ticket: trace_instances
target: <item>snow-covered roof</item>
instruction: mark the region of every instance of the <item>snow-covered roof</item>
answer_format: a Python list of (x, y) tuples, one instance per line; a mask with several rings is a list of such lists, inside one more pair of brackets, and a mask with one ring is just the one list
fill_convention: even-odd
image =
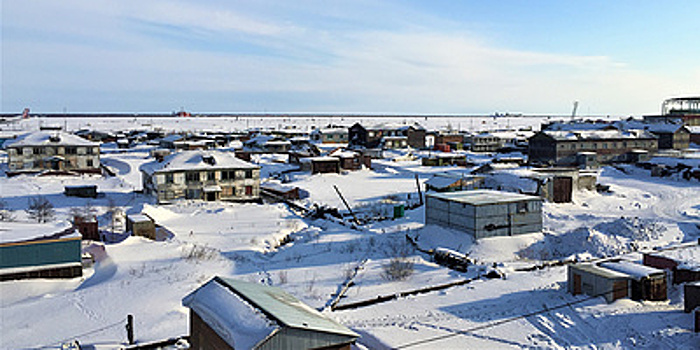
[(73, 232), (68, 231), (72, 225), (66, 221), (56, 221), (58, 222), (42, 223), (12, 222), (3, 222), (0, 228), (0, 244), (30, 241), (44, 239), (53, 239), (60, 238), (65, 239), (82, 237), (77, 231)]
[(399, 131), (408, 130), (409, 128), (413, 128), (419, 130), (425, 130), (421, 125), (417, 123), (411, 124), (389, 123), (380, 123), (366, 129), (369, 130), (395, 130)]
[(654, 255), (663, 257), (671, 259), (679, 263), (678, 267), (690, 270), (700, 271), (700, 246), (694, 244), (691, 246), (668, 250), (657, 252), (651, 253)]
[(255, 169), (259, 168), (258, 166), (247, 162), (236, 157), (234, 152), (227, 152), (216, 150), (192, 150), (188, 151), (183, 151), (171, 154), (167, 156), (161, 161), (154, 161), (141, 165), (140, 170), (148, 174), (152, 174), (156, 172), (168, 172), (194, 170), (241, 169)]
[(425, 184), (433, 188), (443, 189), (460, 181), (474, 181), (483, 180), (483, 177), (479, 176), (444, 173), (445, 174), (436, 174), (426, 181)]
[(490, 190), (471, 190), (469, 191), (463, 191), (447, 193), (433, 193), (425, 194), (428, 196), (456, 202), (468, 204), (475, 206), (508, 203), (534, 200), (537, 201), (541, 201), (540, 197), (526, 195), (515, 193)]
[(187, 296), (182, 301), (183, 305), (192, 309), (220, 336), (228, 343), (240, 349), (252, 349), (262, 340), (279, 327), (275, 322), (269, 319), (259, 310), (252, 306), (238, 295), (228, 288), (225, 282), (218, 278), (214, 278)]
[(99, 143), (93, 142), (72, 134), (60, 131), (54, 132), (50, 132), (40, 131), (19, 136), (15, 139), (7, 142), (6, 147), (46, 146), (99, 146)]
[(590, 263), (580, 263), (582, 264), (568, 265), (572, 268), (580, 270), (600, 276), (605, 278), (612, 279), (625, 279), (629, 277), (629, 275), (613, 270), (600, 266)]
[(662, 270), (655, 268), (635, 263), (624, 261), (618, 262), (604, 262), (599, 265), (611, 270), (626, 274), (636, 280), (640, 280), (647, 277), (661, 274), (662, 276), (665, 272)]
[(252, 348), (277, 328), (281, 326), (341, 335), (355, 338), (359, 335), (300, 301), (280, 288), (226, 278), (216, 277), (183, 299), (183, 305), (191, 308), (231, 344), (235, 344), (236, 348), (248, 349)]
[(546, 130), (541, 132), (559, 141), (595, 140), (599, 139), (604, 140), (629, 139), (632, 140), (642, 138), (646, 138), (651, 139), (655, 138), (654, 136), (645, 131), (641, 130), (622, 131), (618, 130), (588, 130), (566, 131), (554, 131)]
[(357, 152), (346, 150), (340, 149), (338, 149), (328, 154), (333, 157), (348, 158), (354, 158), (359, 155)]
[(143, 222), (152, 222), (151, 218), (143, 214), (132, 214), (127, 216), (128, 220), (129, 220), (136, 223)]
[(184, 136), (179, 134), (171, 134), (162, 138), (161, 140), (167, 142), (173, 142), (181, 140), (185, 137)]

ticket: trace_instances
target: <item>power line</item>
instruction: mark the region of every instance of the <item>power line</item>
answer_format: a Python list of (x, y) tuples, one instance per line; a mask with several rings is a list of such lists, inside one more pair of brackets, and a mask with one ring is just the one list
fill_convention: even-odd
[(576, 301), (558, 305), (553, 307), (546, 307), (541, 310), (501, 320), (468, 329), (456, 331), (450, 334), (428, 338), (401, 345), (392, 349), (403, 349), (415, 346), (442, 340), (460, 335), (467, 335), (470, 333), (490, 328), (521, 319), (549, 312), (555, 310), (567, 307), (600, 297), (610, 293), (614, 293), (620, 291), (627, 290), (628, 286), (623, 288), (617, 288)]
[(47, 345), (36, 347), (39, 349), (52, 348), (56, 345), (60, 345), (72, 340), (73, 340), (93, 334), (101, 332), (105, 330), (125, 323), (127, 318), (123, 318), (123, 319), (111, 324), (98, 329), (93, 330), (59, 341)]

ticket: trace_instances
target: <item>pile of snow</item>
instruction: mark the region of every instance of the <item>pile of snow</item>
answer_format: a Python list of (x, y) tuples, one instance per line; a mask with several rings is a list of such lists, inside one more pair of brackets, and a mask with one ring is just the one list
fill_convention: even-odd
[(558, 235), (546, 232), (542, 240), (520, 251), (519, 256), (526, 258), (544, 260), (575, 258), (583, 259), (591, 257), (603, 257), (617, 255), (637, 250), (648, 245), (653, 242), (681, 240), (682, 234), (677, 228), (675, 230), (662, 222), (652, 219), (626, 218), (620, 218), (612, 221), (600, 223), (592, 227), (580, 227)]

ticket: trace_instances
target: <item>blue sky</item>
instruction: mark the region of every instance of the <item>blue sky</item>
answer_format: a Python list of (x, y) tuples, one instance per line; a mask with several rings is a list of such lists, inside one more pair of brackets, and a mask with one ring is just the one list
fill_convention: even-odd
[(664, 98), (700, 94), (700, 20), (700, 1), (619, 1), (309, 1), (162, 1), (2, 0), (2, 113), (20, 112), (26, 106), (37, 112), (170, 112), (182, 108), (194, 112), (243, 112), (437, 114), (490, 114), (496, 112), (569, 115), (573, 101), (579, 101), (579, 113), (597, 115), (636, 115), (658, 113)]

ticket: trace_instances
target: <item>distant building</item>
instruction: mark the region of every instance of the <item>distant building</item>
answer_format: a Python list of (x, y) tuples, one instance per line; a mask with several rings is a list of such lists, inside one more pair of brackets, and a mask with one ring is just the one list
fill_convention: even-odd
[(135, 236), (139, 236), (148, 238), (154, 240), (156, 239), (156, 230), (155, 223), (152, 218), (144, 214), (132, 214), (126, 216), (126, 228), (127, 232), (131, 232)]
[(362, 169), (363, 166), (368, 169), (372, 168), (371, 167), (371, 157), (364, 155), (360, 152), (349, 150), (338, 149), (328, 154), (329, 156), (339, 158), (340, 160), (340, 168), (344, 170), (350, 170), (350, 171)]
[(359, 335), (300, 301), (280, 288), (221, 277), (215, 277), (184, 298), (182, 304), (190, 309), (190, 341), (191, 349), (253, 349), (257, 350), (270, 349), (280, 350), (313, 349), (336, 350), (349, 350)]
[(694, 245), (656, 252), (648, 252), (643, 254), (643, 264), (652, 267), (669, 271), (671, 275), (671, 280), (673, 284), (679, 284), (689, 282), (700, 281), (700, 246)]
[(260, 193), (260, 167), (237, 158), (234, 153), (215, 150), (196, 150), (194, 151), (184, 151), (165, 156), (162, 161), (155, 161), (144, 164), (140, 167), (144, 191), (149, 194), (154, 195), (160, 203), (178, 199), (199, 199), (209, 201), (225, 200), (234, 201), (245, 201), (258, 200)]
[(678, 124), (664, 124), (658, 123), (656, 124), (648, 124), (643, 128), (658, 137), (658, 149), (675, 149), (680, 150), (690, 148), (690, 140), (691, 132), (686, 126)]
[(604, 130), (554, 131), (543, 131), (537, 133), (529, 139), (529, 162), (535, 164), (546, 164), (567, 166), (589, 164), (593, 161), (598, 164), (621, 162), (627, 161), (630, 153), (635, 150), (644, 150), (651, 154), (656, 152), (658, 148), (658, 138), (646, 131), (620, 131), (615, 128)]
[(460, 174), (446, 173), (440, 173), (434, 175), (425, 182), (426, 192), (430, 191), (441, 192), (452, 192), (468, 190), (473, 190), (483, 188), (484, 181), (484, 177), (482, 176)]
[(426, 193), (425, 225), (433, 224), (465, 232), (477, 239), (496, 236), (510, 236), (542, 231), (542, 198), (514, 193), (489, 190), (473, 190), (447, 193)]
[(0, 238), (0, 281), (13, 279), (36, 278), (72, 278), (82, 275), (81, 250), (81, 236), (68, 222), (62, 222), (41, 224), (35, 223), (3, 222)]
[(27, 172), (58, 171), (64, 171), (80, 173), (91, 173), (100, 174), (100, 154), (99, 143), (89, 141), (75, 135), (59, 131), (50, 132), (36, 132), (20, 136), (13, 140), (7, 142), (5, 146), (9, 158), (8, 163), (11, 174)]
[(426, 130), (421, 126), (417, 124), (408, 125), (385, 123), (366, 128), (360, 124), (356, 123), (348, 129), (349, 135), (348, 141), (351, 146), (356, 146), (368, 148), (376, 148), (380, 147), (393, 148), (401, 148), (410, 147), (420, 149), (426, 147)]
[(503, 140), (499, 137), (490, 133), (483, 133), (470, 136), (471, 150), (474, 152), (495, 152), (500, 149), (504, 147), (505, 144)]
[(347, 127), (330, 127), (328, 128), (322, 128), (313, 130), (310, 134), (311, 140), (322, 143), (348, 143), (349, 137), (349, 132)]

